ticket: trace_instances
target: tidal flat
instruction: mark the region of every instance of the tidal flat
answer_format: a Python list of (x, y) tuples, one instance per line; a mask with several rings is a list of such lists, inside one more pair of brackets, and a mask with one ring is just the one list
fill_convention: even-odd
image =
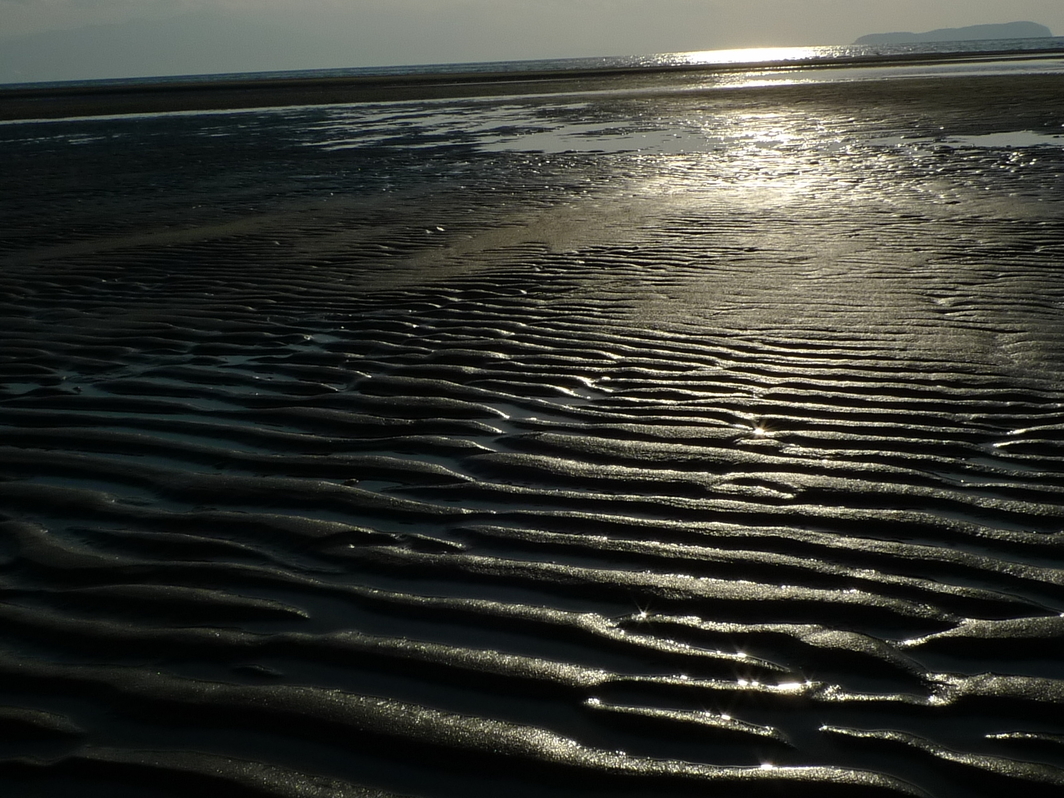
[(842, 80), (703, 81), (656, 74), (626, 90), (614, 83), (518, 94), (11, 121), (0, 127), (0, 793), (47, 796), (183, 796), (209, 789), (244, 796), (853, 796), (1060, 795), (1064, 782), (1064, 74), (870, 75)]

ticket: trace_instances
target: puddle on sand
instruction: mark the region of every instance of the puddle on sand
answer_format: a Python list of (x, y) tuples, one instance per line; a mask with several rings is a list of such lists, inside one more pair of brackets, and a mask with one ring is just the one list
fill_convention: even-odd
[(960, 136), (948, 138), (945, 143), (964, 147), (1012, 149), (1034, 147), (1064, 147), (1064, 134), (1047, 134), (1028, 130), (968, 136)]
[(1057, 134), (1044, 133), (1028, 130), (1022, 130), (967, 136), (954, 136), (939, 138), (894, 136), (875, 139), (869, 142), (874, 146), (927, 148), (928, 147), (942, 147), (987, 149), (1018, 149), (1040, 147), (1057, 147), (1064, 148), (1064, 132)]

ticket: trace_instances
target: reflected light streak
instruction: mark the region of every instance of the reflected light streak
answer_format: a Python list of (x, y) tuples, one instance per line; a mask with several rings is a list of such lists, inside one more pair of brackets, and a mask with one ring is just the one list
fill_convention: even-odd
[(782, 692), (799, 692), (809, 688), (813, 683), (809, 680), (799, 682), (786, 682), (775, 685), (775, 690)]
[(683, 59), (692, 64), (754, 64), (812, 59), (824, 55), (824, 48), (802, 47), (771, 47), (767, 48), (748, 48), (725, 50), (697, 51), (682, 54)]
[(702, 117), (687, 118), (683, 127), (672, 129), (680, 134), (661, 149), (662, 153), (685, 156), (662, 159), (658, 179), (649, 181), (648, 192), (661, 196), (712, 197), (717, 202), (721, 188), (730, 190), (729, 201), (737, 201), (760, 211), (823, 199), (844, 191), (848, 205), (856, 198), (848, 189), (857, 179), (838, 169), (845, 148), (832, 120), (808, 115), (799, 110), (789, 109), (783, 112), (760, 114), (708, 111)]

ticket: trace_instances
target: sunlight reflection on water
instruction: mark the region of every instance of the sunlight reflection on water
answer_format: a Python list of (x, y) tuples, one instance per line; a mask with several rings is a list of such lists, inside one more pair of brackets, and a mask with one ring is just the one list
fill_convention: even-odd
[(782, 62), (845, 56), (851, 48), (839, 47), (770, 47), (768, 48), (750, 48), (691, 52), (680, 54), (690, 64), (747, 64), (771, 62)]

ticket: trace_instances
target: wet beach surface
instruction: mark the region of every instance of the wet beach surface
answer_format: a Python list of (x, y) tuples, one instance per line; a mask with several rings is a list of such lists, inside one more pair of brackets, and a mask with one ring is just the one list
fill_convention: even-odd
[(183, 795), (206, 788), (253, 796), (700, 795), (1059, 795), (1064, 778), (1064, 77), (1023, 75), (389, 103), (2, 124), (0, 278), (0, 790), (41, 795)]

